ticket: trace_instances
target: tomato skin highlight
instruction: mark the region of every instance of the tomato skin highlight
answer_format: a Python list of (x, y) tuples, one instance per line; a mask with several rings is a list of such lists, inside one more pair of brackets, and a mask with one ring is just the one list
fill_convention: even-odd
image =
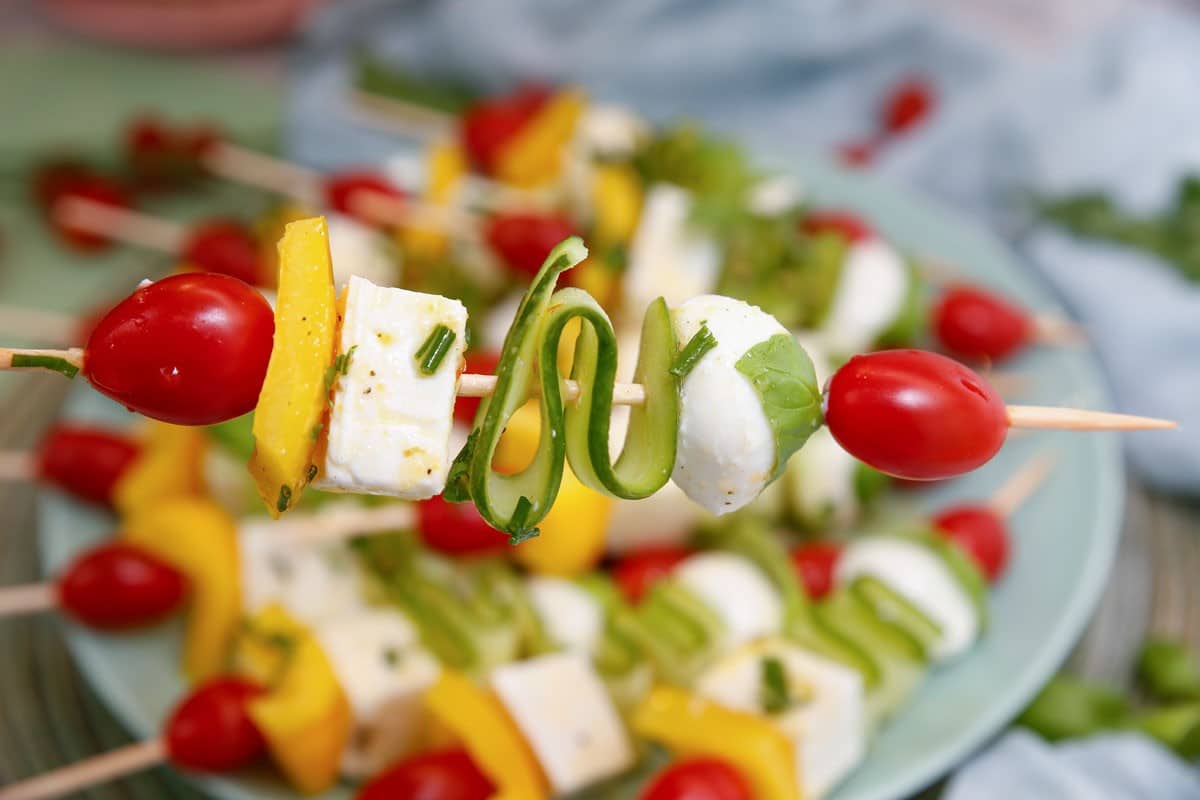
[(1010, 556), (1011, 543), (1005, 519), (987, 506), (968, 504), (946, 508), (932, 519), (938, 533), (959, 546), (970, 556), (990, 582), (994, 582), (1005, 572)]
[(564, 239), (577, 233), (575, 226), (566, 216), (555, 214), (514, 213), (494, 215), (486, 224), (485, 239), (496, 254), (514, 274), (526, 278), (536, 275), (549, 252)]
[(354, 195), (361, 191), (379, 194), (398, 199), (404, 199), (405, 193), (385, 177), (377, 173), (364, 170), (350, 170), (327, 176), (324, 187), (326, 205), (341, 213), (358, 217)]
[(1008, 425), (1006, 408), (998, 393), (980, 375), (946, 356), (917, 350), (890, 350), (854, 356), (830, 378), (826, 391), (826, 423), (837, 442), (856, 458), (889, 475), (912, 480), (933, 480), (956, 476), (975, 469), (991, 459), (1004, 443)]
[(726, 762), (713, 758), (694, 758), (676, 762), (658, 774), (640, 796), (638, 800), (755, 800), (748, 784), (741, 774)]
[(208, 273), (187, 273), (168, 277), (139, 289), (111, 310), (96, 326), (88, 340), (82, 372), (98, 391), (145, 416), (180, 425), (208, 425), (242, 416), (255, 408), (273, 345), (274, 319), (270, 306), (258, 291), (233, 277)]
[(215, 219), (203, 222), (191, 229), (183, 246), (181, 256), (186, 264), (201, 271), (227, 275), (255, 286), (263, 286), (267, 268), (263, 262), (258, 242), (250, 231), (234, 219)]
[(77, 498), (103, 506), (110, 505), (113, 487), (125, 470), (137, 456), (140, 450), (139, 444), (128, 438), (99, 428), (69, 425), (57, 425), (49, 430), (38, 447), (36, 468), (39, 479), (67, 492)]
[(250, 765), (261, 758), (267, 752), (264, 738), (249, 716), (247, 706), (254, 699), (266, 693), (263, 687), (239, 677), (224, 676), (208, 681), (194, 691), (174, 709), (165, 727), (165, 738), (169, 759), (176, 766), (193, 771), (225, 773)]
[(425, 545), (440, 552), (457, 556), (499, 552), (507, 548), (508, 536), (489, 526), (472, 503), (450, 503), (438, 495), (416, 503), (418, 534)]
[(868, 240), (875, 236), (874, 230), (867, 222), (854, 212), (838, 209), (827, 209), (814, 211), (806, 215), (801, 223), (801, 228), (807, 233), (814, 235), (825, 233), (834, 233), (840, 235), (852, 244)]
[(112, 543), (93, 548), (76, 559), (57, 581), (60, 605), (69, 616), (93, 628), (104, 630), (120, 630), (133, 628), (156, 622), (179, 608), (188, 590), (188, 583), (184, 576), (171, 566), (136, 547), (121, 543)]
[(691, 555), (694, 551), (689, 548), (677, 546), (655, 546), (632, 551), (626, 554), (611, 567), (612, 576), (618, 587), (629, 602), (636, 604), (642, 599), (653, 584), (670, 575), (674, 568)]
[(996, 294), (971, 286), (958, 284), (947, 287), (933, 309), (932, 327), (939, 342), (948, 352), (960, 358), (982, 361), (1001, 361), (1011, 356), (1028, 344), (1034, 334), (1033, 321), (1025, 311)]
[(489, 98), (475, 103), (464, 112), (460, 120), (460, 137), (471, 164), (485, 174), (493, 174), (498, 159), (505, 146), (543, 106), (550, 96), (549, 90), (540, 86), (524, 86), (509, 96)]
[(799, 545), (791, 551), (790, 556), (795, 569), (809, 598), (816, 600), (822, 599), (832, 591), (836, 583), (836, 567), (843, 548), (836, 543), (816, 541)]
[(366, 783), (355, 796), (357, 800), (486, 800), (495, 794), (495, 787), (463, 749), (456, 748), (423, 753), (401, 761)]

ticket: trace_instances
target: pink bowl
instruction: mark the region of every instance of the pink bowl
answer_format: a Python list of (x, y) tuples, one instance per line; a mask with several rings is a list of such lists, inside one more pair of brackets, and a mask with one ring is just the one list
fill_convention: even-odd
[(296, 30), (307, 12), (318, 0), (43, 0), (42, 5), (47, 14), (59, 24), (85, 36), (123, 45), (156, 49), (191, 50), (230, 48), (259, 44), (284, 38)]

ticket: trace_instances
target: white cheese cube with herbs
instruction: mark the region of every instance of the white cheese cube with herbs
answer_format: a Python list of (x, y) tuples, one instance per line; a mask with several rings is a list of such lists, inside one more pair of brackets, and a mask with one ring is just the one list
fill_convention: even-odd
[(491, 686), (529, 744), (548, 779), (554, 797), (572, 793), (600, 780), (619, 774), (633, 765), (635, 756), (625, 728), (603, 682), (595, 672), (588, 657), (577, 653), (562, 652), (502, 665), (494, 669), (490, 678)]
[[(380, 287), (363, 278), (353, 277), (345, 290), (338, 358), (333, 367), (332, 405), (324, 435), (323, 459), (312, 486), (323, 490), (394, 496), (415, 501), (441, 493), (452, 457), (449, 446), (458, 376), (463, 357), (467, 311), (458, 300), (396, 288)], [(435, 349), (443, 345), (439, 359), (418, 351)]]
[(867, 740), (863, 679), (855, 670), (804, 650), (794, 643), (773, 639), (744, 647), (714, 665), (698, 681), (697, 690), (699, 694), (730, 709), (767, 716), (792, 741), (803, 798), (820, 798), (836, 786), (865, 757)]

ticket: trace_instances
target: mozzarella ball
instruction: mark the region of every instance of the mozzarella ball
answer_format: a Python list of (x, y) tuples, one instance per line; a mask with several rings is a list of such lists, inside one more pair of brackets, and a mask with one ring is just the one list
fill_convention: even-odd
[(345, 286), (353, 276), (364, 278), (377, 285), (387, 287), (398, 285), (401, 276), (398, 251), (377, 231), (345, 215), (329, 214), (327, 218), (329, 243), (334, 274), (335, 286)]
[(595, 651), (603, 635), (604, 625), (604, 613), (598, 601), (585, 589), (569, 579), (550, 576), (533, 576), (528, 581), (527, 588), (530, 601), (549, 638), (556, 644), (569, 651), (590, 655)]
[(883, 239), (871, 238), (851, 246), (845, 258), (838, 284), (821, 329), (821, 337), (830, 351), (845, 355), (856, 354), (870, 349), (883, 333), (889, 329), (903, 308), (907, 297), (910, 275), (902, 256)]
[(779, 632), (783, 624), (783, 605), (779, 593), (763, 572), (746, 557), (729, 552), (709, 551), (689, 557), (673, 571), (673, 577), (712, 610), (722, 621), (724, 629), (723, 648), (731, 648), (761, 637)]
[(717, 515), (733, 512), (752, 501), (772, 478), (777, 460), (775, 439), (758, 393), (748, 378), (736, 368), (737, 363), (748, 350), (776, 335), (789, 333), (773, 316), (740, 300), (714, 295), (704, 295), (690, 299), (671, 312), (678, 341), (683, 348), (704, 324), (716, 340), (716, 346), (703, 356), (682, 381), (680, 392), (680, 416), (676, 463), (671, 479), (696, 503)]

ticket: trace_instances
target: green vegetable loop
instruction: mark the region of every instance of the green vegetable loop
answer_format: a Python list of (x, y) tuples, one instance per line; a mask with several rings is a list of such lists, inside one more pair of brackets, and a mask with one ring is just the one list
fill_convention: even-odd
[[(524, 296), (502, 347), (494, 393), (482, 401), (468, 442), (453, 464), (444, 496), (453, 502), (471, 498), (487, 522), (517, 541), (527, 538), (552, 507), (559, 488), (566, 458), (582, 483), (614, 497), (637, 499), (651, 495), (666, 483), (674, 465), (678, 410), (677, 381), (668, 371), (677, 347), (666, 303), (660, 299), (651, 305), (644, 320), (635, 380), (645, 385), (645, 404), (632, 409), (624, 448), (614, 463), (607, 449), (617, 362), (617, 336), (604, 310), (589, 294), (573, 287), (554, 292), (559, 275), (582, 261), (588, 253), (578, 236), (560, 242), (547, 258)], [(495, 451), (509, 418), (523, 405), (536, 385), (541, 418), (541, 433), (533, 462), (521, 472), (507, 476), (491, 469)], [(577, 318), (581, 323), (570, 376), (578, 386), (579, 396), (569, 405), (563, 398), (565, 381), (558, 368), (558, 347), (567, 325)]]

